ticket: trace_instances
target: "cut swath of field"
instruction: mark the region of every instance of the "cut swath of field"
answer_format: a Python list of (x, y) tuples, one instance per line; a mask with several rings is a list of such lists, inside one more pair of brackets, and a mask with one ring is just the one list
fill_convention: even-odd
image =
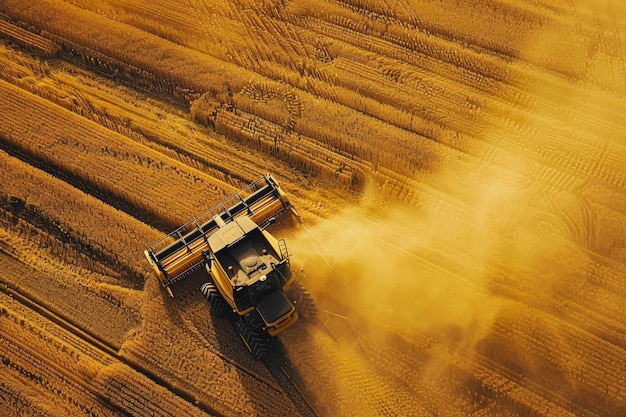
[(177, 417), (182, 416), (190, 417), (219, 415), (204, 407), (200, 409), (197, 403), (193, 404), (182, 399), (170, 389), (162, 386), (159, 380), (154, 381), (136, 371), (127, 365), (118, 363), (102, 368), (95, 383), (99, 390), (99, 395), (106, 399), (114, 410), (121, 410), (132, 415), (153, 415)]
[[(97, 334), (99, 338), (109, 344), (119, 347), (123, 342), (128, 331), (138, 326), (140, 322), (138, 307), (140, 303), (139, 295), (131, 293), (126, 289), (98, 281), (91, 281), (83, 276), (79, 277), (63, 268), (63, 264), (57, 260), (43, 257), (44, 253), (30, 252), (31, 257), (39, 256), (41, 261), (46, 261), (48, 268), (55, 267), (56, 271), (40, 271), (0, 252), (0, 264), (7, 272), (2, 278), (2, 285), (7, 285), (25, 293), (40, 304), (49, 306), (65, 317), (93, 334)], [(101, 317), (107, 317), (106, 322), (102, 321)]]
[[(75, 265), (83, 274), (87, 268), (95, 273), (105, 274), (109, 283), (141, 288), (150, 268), (144, 264), (140, 251), (141, 243), (145, 238), (158, 238), (161, 234), (142, 223), (63, 182), (0, 151), (0, 171), (5, 180), (0, 188), (2, 199), (1, 207), (6, 216), (3, 221), (5, 227), (11, 229), (11, 234), (24, 239), (24, 243), (12, 249), (29, 248), (27, 224), (42, 231), (42, 240), (46, 234), (56, 244), (50, 244), (48, 250), (60, 258), (61, 262), (79, 262)], [(26, 263), (37, 261), (21, 258)], [(10, 251), (11, 245), (7, 245), (4, 250)], [(21, 227), (27, 227), (21, 232), (17, 231)], [(65, 253), (69, 259), (62, 259)], [(45, 249), (49, 245), (41, 245)]]
[(3, 391), (10, 401), (6, 403), (11, 414), (18, 414), (28, 409), (28, 413), (37, 412), (48, 415), (88, 415), (117, 416), (121, 410), (131, 414), (143, 413), (147, 411), (164, 416), (190, 416), (207, 415), (143, 374), (139, 373), (119, 360), (93, 348), (73, 334), (32, 310), (28, 309), (4, 293), (0, 293), (1, 312), (0, 317), (1, 336), (0, 351), (3, 374), (8, 377), (2, 382), (12, 388), (23, 387), (21, 395), (9, 389)]
[[(302, 212), (305, 217), (316, 220), (308, 214), (336, 211), (338, 206), (329, 200), (324, 207), (319, 207), (315, 201), (319, 190), (318, 185), (311, 183), (304, 184), (302, 174), (288, 172), (289, 167), (278, 159), (269, 155), (262, 159), (255, 158), (249, 149), (236, 145), (211, 131), (194, 124), (180, 116), (180, 110), (171, 108), (153, 98), (117, 85), (103, 78), (94, 76), (66, 65), (45, 65), (17, 51), (6, 49), (0, 59), (8, 69), (1, 75), (8, 81), (118, 133), (203, 172), (227, 184), (239, 188), (265, 172), (281, 172), (281, 183), (289, 193), (297, 207), (308, 208)], [(346, 201), (347, 196), (329, 196), (333, 200)], [(226, 116), (230, 115), (239, 119), (231, 113), (225, 112)]]
[(294, 415), (298, 413), (261, 364), (251, 359), (228, 320), (211, 316), (205, 298), (197, 289), (202, 281), (192, 278), (174, 289), (176, 296), (174, 304), (164, 298), (163, 291), (155, 280), (148, 281), (145, 288), (146, 296), (142, 309), (143, 321), (141, 327), (129, 337), (122, 347), (121, 354), (138, 366), (156, 373), (175, 387), (182, 390), (222, 415), (234, 415), (241, 413), (256, 415)]
[(0, 36), (7, 38), (41, 54), (47, 57), (52, 57), (61, 49), (53, 42), (45, 38), (0, 19)]
[(52, 325), (52, 323), (37, 323), (41, 318), (34, 312), (26, 309), (2, 292), (2, 316), (0, 317), (2, 329), (2, 341), (1, 348), (3, 374), (8, 374), (10, 379), (22, 380), (27, 392), (36, 393), (34, 402), (30, 404), (33, 408), (50, 413), (79, 413), (81, 408), (87, 410), (91, 409), (104, 415), (114, 415), (99, 403), (94, 401), (94, 394), (84, 387), (87, 382), (95, 377), (101, 362), (78, 350), (67, 342), (71, 337), (58, 338), (48, 333), (42, 325)]
[[(24, 153), (73, 177), (78, 181), (83, 181), (105, 194), (109, 193), (140, 211), (152, 214), (170, 225), (177, 225), (205, 210), (209, 202), (219, 201), (234, 190), (223, 183), (137, 143), (130, 142), (122, 136), (13, 86), (1, 81), (2, 97), (0, 107), (5, 115), (0, 130), (1, 138), (18, 152)], [(164, 197), (162, 189), (168, 189), (168, 194)]]

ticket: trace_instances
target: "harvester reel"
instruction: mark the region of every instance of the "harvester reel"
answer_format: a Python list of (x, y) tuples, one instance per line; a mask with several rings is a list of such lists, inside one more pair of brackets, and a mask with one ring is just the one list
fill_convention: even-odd
[(219, 317), (224, 315), (231, 309), (228, 305), (212, 282), (207, 282), (201, 286), (201, 291), (207, 298), (211, 307), (211, 309), (214, 315)]

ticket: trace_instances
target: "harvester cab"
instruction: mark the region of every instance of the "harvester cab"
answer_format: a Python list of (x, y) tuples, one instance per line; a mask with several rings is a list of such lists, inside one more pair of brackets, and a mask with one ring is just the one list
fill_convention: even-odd
[(290, 259), (285, 241), (274, 238), (265, 228), (275, 221), (275, 217), (292, 206), (277, 182), (271, 175), (265, 175), (174, 231), (155, 242), (145, 251), (145, 255), (165, 289), (173, 297), (171, 285), (189, 276), (203, 267), (208, 273), (208, 281), (200, 287), (208, 299), (212, 310), (217, 315), (230, 314), (244, 343), (256, 359), (261, 359), (266, 354), (270, 337), (278, 335), (299, 320), (295, 304), (310, 296), (296, 281), (290, 267)]
[(243, 216), (223, 226), (207, 240), (215, 261), (206, 262), (207, 271), (214, 279), (214, 283), (226, 302), (253, 325), (264, 328), (273, 337), (296, 321), (297, 315), (295, 309), (285, 293), (293, 283), (287, 248), (283, 240), (278, 240), (257, 225), (247, 216)]

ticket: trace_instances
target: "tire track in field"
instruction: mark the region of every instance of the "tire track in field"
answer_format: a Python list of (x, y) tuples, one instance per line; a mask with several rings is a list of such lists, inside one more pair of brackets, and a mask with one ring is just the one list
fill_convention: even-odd
[(297, 374), (286, 359), (286, 354), (277, 340), (275, 340), (270, 350), (268, 357), (265, 358), (263, 362), (269, 372), (287, 395), (303, 417), (316, 417), (319, 415), (299, 386), (304, 385), (295, 379)]
[[(279, 339), (274, 339), (268, 357), (262, 361), (267, 370), (277, 385), (270, 384), (263, 374), (256, 374), (243, 363), (233, 360), (233, 356), (245, 355), (247, 360), (248, 352), (237, 336), (235, 336), (234, 344), (239, 351), (234, 354), (228, 350), (216, 350), (216, 346), (205, 342), (208, 338), (200, 327), (201, 323), (205, 322), (210, 314), (210, 305), (203, 299), (204, 308), (201, 314), (191, 314), (190, 308), (197, 299), (199, 292), (196, 288), (189, 289), (185, 288), (180, 296), (176, 296), (174, 309), (179, 312), (184, 325), (184, 329), (197, 344), (197, 349), (207, 349), (212, 351), (226, 362), (235, 367), (261, 384), (269, 386), (273, 390), (280, 390), (284, 394), (303, 417), (314, 417), (319, 415), (303, 391), (303, 383), (299, 380), (297, 372), (290, 363), (282, 343)], [(230, 323), (235, 333), (235, 322), (232, 315), (227, 317), (216, 317), (215, 319)], [(191, 310), (197, 310), (197, 306)]]
[[(0, 212), (10, 213), (16, 219), (21, 219), (30, 225), (35, 230), (40, 230), (46, 235), (57, 241), (62, 245), (66, 245), (77, 253), (89, 254), (91, 260), (103, 265), (104, 271), (113, 271), (120, 276), (127, 285), (134, 289), (140, 289), (143, 284), (143, 280), (137, 277), (137, 271), (128, 265), (120, 262), (114, 254), (95, 246), (84, 239), (79, 232), (69, 229), (57, 220), (50, 219), (36, 207), (32, 207), (19, 199), (15, 202), (11, 203), (11, 198), (0, 191)], [(0, 141), (0, 149), (7, 150), (2, 146), (4, 142)], [(65, 181), (77, 188), (72, 182)], [(56, 177), (63, 180), (63, 177), (55, 176)], [(83, 189), (82, 192), (88, 192)], [(100, 268), (91, 268), (95, 270)]]
[[(542, 317), (535, 323), (516, 328), (516, 340), (524, 340), (533, 356), (533, 364), (527, 365), (519, 361), (508, 366), (506, 362), (507, 355), (500, 356), (493, 352), (473, 356), (465, 362), (458, 358), (449, 358), (444, 361), (459, 372), (458, 379), (474, 380), (477, 392), (488, 392), (496, 403), (511, 402), (512, 408), (525, 415), (540, 415), (551, 408), (553, 415), (566, 414), (566, 410), (575, 415), (593, 415), (597, 409), (603, 415), (611, 415), (607, 411), (619, 406), (609, 394), (606, 407), (589, 401), (591, 395), (582, 394), (574, 400), (566, 399), (562, 388), (552, 388), (550, 382), (533, 372), (537, 367), (553, 365), (555, 356), (562, 350), (553, 347), (532, 349), (532, 345), (544, 345), (550, 338), (547, 332), (536, 335), (545, 323), (552, 330), (560, 326), (567, 327), (568, 345), (575, 346), (585, 343), (585, 351), (594, 352), (608, 346), (611, 352), (607, 362), (613, 364), (619, 363), (617, 352), (623, 349), (624, 338), (615, 333), (609, 338), (611, 332), (606, 325), (621, 318), (619, 307), (612, 304), (614, 300), (619, 304), (622, 291), (614, 296), (610, 293), (611, 287), (598, 287), (592, 283), (587, 283), (583, 273), (578, 270), (576, 264), (570, 266), (568, 258), (560, 259), (554, 268), (561, 271), (567, 280), (555, 289), (556, 282), (542, 282), (542, 271), (555, 261), (549, 254), (534, 254), (547, 264), (537, 267), (536, 272), (518, 264), (509, 265), (507, 258), (496, 256), (487, 265), (478, 264), (478, 273), (488, 272), (490, 280), (498, 278), (502, 287), (523, 293), (520, 304), (534, 312), (529, 317)], [(453, 285), (465, 295), (467, 283), (461, 278), (464, 274), (473, 275), (473, 265), (471, 257), (466, 260), (468, 248), (456, 243), (459, 247), (452, 249), (434, 238), (435, 247), (426, 249), (426, 254), (416, 250), (416, 254), (458, 274), (459, 285)], [(404, 230), (397, 226), (390, 237), (388, 229), (396, 224), (390, 221), (381, 237), (375, 232), (375, 239), (383, 240), (381, 247), (394, 247), (393, 242), (415, 239), (422, 234), (412, 229)], [(509, 324), (501, 325), (489, 337), (492, 344), (500, 344), (501, 348), (507, 347), (510, 356), (515, 358), (515, 341), (507, 335), (507, 329), (516, 327)], [(358, 295), (352, 291), (337, 295), (334, 289), (332, 297), (325, 293), (324, 299), (335, 297), (338, 304), (346, 303)], [(376, 347), (367, 345), (369, 356), (376, 359), (380, 355), (394, 358), (403, 356), (377, 352)], [(566, 379), (575, 375), (578, 370), (562, 369), (557, 367), (562, 373), (554, 376), (555, 380), (561, 378)], [(584, 306), (583, 320), (572, 311), (574, 302)], [(489, 358), (505, 362), (494, 374)], [(615, 392), (615, 383), (619, 384), (619, 377), (611, 376), (609, 391)], [(372, 300), (368, 300), (368, 304), (355, 307), (355, 311), (367, 311)], [(585, 356), (578, 351), (570, 358), (574, 363)], [(360, 324), (355, 324), (355, 329), (368, 328), (367, 320), (361, 320)], [(371, 338), (366, 333), (361, 340), (362, 345), (370, 343)], [(338, 222), (334, 230), (346, 229), (346, 225)], [(448, 348), (443, 343), (438, 350), (444, 355)], [(448, 305), (448, 297), (443, 296), (441, 302), (442, 307)], [(454, 342), (449, 351), (461, 351)], [(594, 391), (587, 386), (582, 391), (587, 394)], [(452, 242), (462, 242), (462, 238), (451, 237)], [(599, 300), (601, 293), (613, 298)], [(438, 251), (450, 258), (440, 259)], [(382, 362), (385, 368), (384, 361), (374, 359), (372, 363), (377, 364)], [(619, 286), (619, 278), (615, 275), (615, 284)], [(515, 248), (514, 242), (503, 242)], [(507, 254), (507, 248), (501, 248), (502, 253)], [(366, 218), (362, 223), (374, 222)], [(358, 281), (356, 276), (348, 282)], [(333, 283), (336, 287), (341, 288), (340, 283)], [(494, 291), (490, 287), (481, 291)], [(393, 264), (393, 257), (386, 260)], [(487, 271), (481, 271), (480, 267), (485, 267)], [(375, 268), (370, 274), (376, 275)]]
[(129, 200), (125, 199), (121, 196), (110, 193), (110, 191), (100, 187), (96, 184), (88, 181), (78, 175), (63, 167), (51, 164), (50, 161), (45, 159), (38, 155), (23, 148), (18, 147), (13, 143), (0, 136), (0, 148), (8, 154), (29, 164), (71, 185), (79, 190), (96, 198), (111, 206), (116, 208), (164, 233), (168, 233), (177, 227), (177, 225), (169, 224), (163, 219), (154, 214), (142, 209)]
[[(204, 144), (204, 149), (199, 146), (189, 147), (187, 142), (180, 141), (180, 138), (174, 138), (168, 133), (157, 130), (162, 126), (149, 125), (150, 121), (144, 122), (140, 119), (132, 118), (133, 130), (123, 126), (124, 121), (107, 114), (105, 109), (94, 106), (91, 102), (94, 99), (107, 102), (112, 106), (120, 108), (120, 104), (101, 90), (86, 87), (82, 90), (75, 90), (75, 84), (68, 84), (71, 93), (75, 95), (81, 106), (72, 105), (64, 102), (58, 104), (69, 110), (110, 129), (152, 148), (166, 156), (170, 156), (187, 165), (195, 167), (208, 174), (227, 181), (227, 179), (240, 185), (245, 185), (258, 176), (258, 170), (252, 167), (255, 162), (247, 155), (239, 155), (243, 159), (230, 164), (223, 157), (230, 152), (231, 148), (223, 144), (218, 145), (214, 142)], [(85, 70), (92, 77), (100, 77), (110, 82), (116, 82), (147, 96), (152, 97), (176, 108), (180, 105), (170, 93), (151, 90), (130, 79), (126, 80), (121, 80), (94, 65), (69, 55), (64, 55), (61, 63), (64, 73), (75, 73), (75, 67)], [(123, 109), (129, 112), (136, 111), (128, 106)], [(95, 78), (94, 82), (103, 82)], [(85, 94), (90, 100), (84, 99)], [(232, 165), (237, 165), (236, 170)]]
[[(111, 345), (94, 334), (78, 326), (74, 323), (57, 314), (54, 310), (32, 299), (26, 294), (14, 287), (2, 282), (0, 286), (0, 291), (22, 305), (27, 309), (35, 312), (39, 315), (53, 323), (88, 345), (90, 349), (102, 352), (104, 357), (111, 357), (119, 364), (127, 366), (140, 375), (146, 378), (156, 385), (165, 389), (184, 401), (191, 406), (190, 409), (199, 409), (206, 414), (218, 417), (222, 415), (203, 401), (198, 401), (193, 395), (178, 387), (166, 381), (161, 377), (132, 361), (120, 355), (117, 347)], [(90, 392), (96, 398), (101, 398), (107, 391), (98, 386), (98, 381), (92, 381), (86, 382), (79, 378), (77, 379), (63, 368), (54, 371), (72, 380), (72, 384)], [(41, 358), (36, 358), (34, 353), (28, 352), (22, 347), (19, 358), (30, 357), (41, 365), (53, 368), (57, 367), (54, 363), (48, 362)], [(148, 408), (156, 408), (166, 413), (166, 408), (156, 402), (147, 401)], [(125, 411), (116, 406), (108, 405), (114, 410)], [(130, 390), (125, 394), (132, 397), (134, 391)], [(115, 392), (121, 391), (121, 384), (116, 390), (113, 386)], [(138, 411), (130, 409), (130, 414), (134, 414)], [(36, 369), (40, 366), (34, 365), (30, 369)], [(105, 404), (110, 404), (109, 400), (105, 399)], [(148, 398), (144, 396), (144, 401)]]

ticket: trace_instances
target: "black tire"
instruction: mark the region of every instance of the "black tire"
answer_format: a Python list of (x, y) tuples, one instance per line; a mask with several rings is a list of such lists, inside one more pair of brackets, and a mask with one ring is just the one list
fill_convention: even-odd
[(263, 331), (252, 328), (242, 317), (236, 322), (235, 326), (245, 346), (250, 352), (255, 360), (261, 360), (265, 358), (268, 352), (269, 344), (269, 336)]
[(207, 298), (211, 307), (211, 309), (214, 315), (219, 317), (225, 315), (230, 309), (230, 308), (224, 299), (215, 286), (212, 282), (207, 282), (201, 286), (200, 290)]
[(312, 320), (318, 317), (318, 310), (314, 300), (308, 291), (302, 286), (299, 283), (292, 291), (290, 294), (290, 298), (295, 306), (299, 316), (303, 319), (308, 320)]

